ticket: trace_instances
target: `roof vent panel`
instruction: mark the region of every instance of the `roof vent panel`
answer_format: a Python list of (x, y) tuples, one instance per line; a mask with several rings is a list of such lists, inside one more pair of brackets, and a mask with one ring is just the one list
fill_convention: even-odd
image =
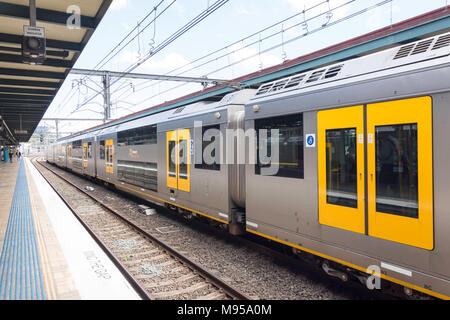
[(335, 66), (328, 69), (324, 77), (324, 79), (327, 79), (332, 78), (337, 76), (341, 70), (343, 66), (344, 65), (337, 65), (339, 66)]
[(414, 42), (413, 44), (405, 45), (407, 46), (402, 46), (397, 53), (394, 58), (394, 60), (406, 57), (411, 53), (411, 51), (415, 45)]
[(289, 81), (284, 88), (286, 89), (289, 88), (297, 86), (301, 83), (304, 78), (305, 78), (306, 74), (302, 74), (300, 75), (291, 77)]
[(185, 108), (185, 106), (181, 107), (180, 107), (176, 109), (173, 113), (173, 114), (177, 114), (182, 112)]
[(319, 80), (321, 76), (322, 76), (325, 71), (325, 69), (321, 69), (323, 70), (316, 71), (312, 73), (306, 82), (307, 83), (315, 82), (315, 81)]
[(431, 38), (417, 43), (417, 44), (411, 54), (412, 55), (414, 55), (426, 52), (429, 48), (434, 39), (435, 38)]
[(289, 78), (288, 78), (286, 79), (285, 79), (275, 82), (271, 89), (270, 88), (270, 92), (278, 91), (284, 88), (284, 87), (289, 80)]
[(434, 45), (432, 49), (433, 50), (435, 50), (443, 48), (450, 45), (450, 34), (446, 34), (438, 38), (438, 39)]
[(261, 95), (266, 93), (269, 92), (269, 91), (273, 85), (273, 83), (268, 83), (270, 84), (266, 84), (262, 86), (261, 86), (256, 94), (257, 95)]

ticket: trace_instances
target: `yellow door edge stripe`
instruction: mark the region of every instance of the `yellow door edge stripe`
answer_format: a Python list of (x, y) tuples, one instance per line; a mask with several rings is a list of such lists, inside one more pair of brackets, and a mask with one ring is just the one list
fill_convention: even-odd
[[(246, 231), (268, 239), (290, 246), (326, 259), (331, 260), (350, 267), (361, 271), (367, 273), (367, 269), (339, 259), (299, 246), (286, 241), (275, 238), (255, 231), (247, 228)], [(391, 277), (383, 274), (376, 273), (375, 275), (384, 279), (413, 289), (438, 298), (446, 300), (450, 300), (450, 296), (448, 296), (426, 289)]]
[(124, 188), (137, 193), (153, 198), (160, 201), (164, 203), (168, 203), (186, 210), (188, 210), (206, 217), (220, 222), (225, 224), (229, 224), (229, 222), (224, 220), (219, 219), (206, 214), (187, 207), (182, 206), (176, 203), (169, 201), (163, 199), (144, 192), (128, 187), (124, 185), (118, 184), (117, 183), (105, 180), (102, 178), (97, 177), (97, 178), (106, 182), (111, 183), (119, 187)]

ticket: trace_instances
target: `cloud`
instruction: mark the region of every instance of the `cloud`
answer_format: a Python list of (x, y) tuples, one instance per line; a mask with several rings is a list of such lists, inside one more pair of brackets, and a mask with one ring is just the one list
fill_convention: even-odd
[(130, 0), (114, 0), (111, 5), (110, 8), (112, 10), (118, 10), (123, 8), (127, 6), (128, 5)]
[[(157, 74), (163, 74), (168, 72), (174, 69), (185, 66), (182, 70), (185, 70), (191, 67), (190, 61), (188, 60), (182, 55), (176, 52), (172, 52), (163, 56), (153, 57), (149, 59), (139, 67), (139, 72), (145, 72)], [(134, 51), (124, 51), (121, 55), (121, 61), (125, 62), (128, 66), (138, 61), (139, 57), (138, 53)]]
[[(385, 27), (385, 26), (390, 24), (391, 9), (390, 5), (389, 7), (382, 7), (377, 9), (370, 12), (368, 17), (366, 23), (367, 28), (371, 31)], [(392, 7), (392, 12), (393, 16), (396, 13), (401, 12), (400, 8), (399, 6), (394, 4)], [(395, 23), (394, 20), (393, 23)]]
[(231, 62), (237, 64), (232, 68), (239, 71), (240, 74), (246, 74), (257, 71), (261, 68), (265, 68), (276, 65), (280, 64), (284, 61), (280, 57), (272, 54), (266, 53), (258, 54), (258, 50), (254, 48), (244, 48), (242, 44), (239, 43), (234, 45), (230, 48), (231, 54)]
[(252, 14), (252, 10), (246, 7), (246, 5), (242, 3), (238, 3), (235, 8), (235, 13), (238, 15), (250, 15)]

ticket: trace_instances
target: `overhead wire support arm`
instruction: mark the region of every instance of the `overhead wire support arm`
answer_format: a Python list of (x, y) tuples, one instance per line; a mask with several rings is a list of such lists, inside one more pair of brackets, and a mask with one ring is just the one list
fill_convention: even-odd
[(219, 79), (215, 79), (200, 77), (189, 77), (177, 76), (163, 75), (153, 74), (131, 73), (123, 72), (105, 71), (99, 70), (77, 69), (72, 69), (70, 74), (77, 75), (103, 76), (109, 75), (110, 77), (125, 78), (133, 79), (156, 80), (174, 81), (183, 82), (187, 82), (217, 84), (226, 84), (230, 82), (229, 80)]

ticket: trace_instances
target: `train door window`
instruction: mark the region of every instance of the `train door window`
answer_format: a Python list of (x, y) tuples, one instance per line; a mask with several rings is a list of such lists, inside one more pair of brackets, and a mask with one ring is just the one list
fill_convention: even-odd
[[(304, 175), (303, 144), (303, 114), (292, 115), (268, 118), (255, 120), (255, 128), (257, 136), (257, 163), (255, 167), (255, 173), (259, 175), (263, 167), (270, 167), (274, 165), (278, 165), (278, 170), (275, 176), (295, 178), (303, 179)], [(268, 158), (272, 157), (271, 143), (276, 138), (272, 136), (272, 129), (279, 129), (278, 141), (279, 149), (279, 162), (275, 163), (262, 161), (259, 154), (265, 154)], [(266, 139), (262, 139), (261, 130), (267, 130)]]
[(399, 215), (414, 218), (418, 218), (418, 188), (417, 124), (404, 124), (400, 125), (375, 126), (375, 134), (376, 184), (376, 211)]
[(432, 101), (429, 96), (409, 99), (371, 104), (367, 105), (367, 132), (368, 136), (367, 153), (368, 183), (368, 234), (372, 236), (430, 250), (433, 249), (433, 166), (432, 151)]
[(170, 177), (175, 177), (177, 176), (176, 167), (176, 162), (173, 155), (177, 154), (176, 153), (175, 149), (176, 145), (176, 141), (169, 141), (169, 150), (168, 148), (169, 154), (169, 169), (168, 167)]
[(326, 130), (326, 187), (327, 203), (342, 206), (347, 206), (353, 208), (357, 208), (357, 168), (356, 137), (356, 128), (347, 128), (343, 129), (338, 129)]
[(179, 143), (179, 178), (182, 179), (186, 180), (188, 178), (187, 175), (187, 141), (185, 140), (180, 140)]
[[(201, 162), (195, 164), (195, 169), (220, 170), (220, 141), (216, 141), (217, 136), (220, 132), (220, 125), (212, 125), (210, 126), (206, 126), (202, 128), (202, 135), (201, 148), (196, 148), (195, 152), (201, 152), (201, 155), (198, 155), (198, 160), (201, 156)], [(204, 156), (210, 157), (213, 162), (204, 160), (209, 160)]]
[(318, 153), (318, 176), (319, 198), (319, 222), (324, 225), (365, 234), (365, 194), (364, 171), (364, 106), (359, 106), (328, 110), (318, 112), (318, 139), (317, 143)]

